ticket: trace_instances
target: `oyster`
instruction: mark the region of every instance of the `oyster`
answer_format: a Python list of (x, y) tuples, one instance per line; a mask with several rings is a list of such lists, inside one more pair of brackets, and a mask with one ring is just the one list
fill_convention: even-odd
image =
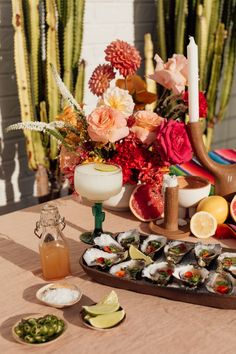
[(191, 244), (180, 241), (170, 241), (164, 248), (164, 252), (166, 256), (167, 261), (172, 262), (175, 264), (179, 263), (182, 259), (193, 247)]
[(195, 246), (194, 250), (196, 258), (198, 259), (198, 265), (202, 267), (209, 266), (210, 262), (218, 256), (221, 252), (221, 251), (222, 248), (220, 244), (207, 244), (197, 243)]
[(233, 293), (234, 289), (233, 283), (233, 279), (230, 275), (225, 272), (219, 272), (211, 271), (209, 274), (208, 278), (205, 285), (208, 291), (211, 292), (223, 295), (224, 294), (225, 294), (229, 295)]
[(156, 262), (152, 264), (151, 264), (144, 268), (142, 272), (142, 276), (149, 279), (158, 284), (162, 285), (166, 285), (170, 279), (174, 271), (174, 268), (173, 264), (166, 262)]
[(111, 235), (107, 234), (101, 234), (101, 235), (95, 238), (94, 239), (94, 244), (98, 246), (98, 247), (102, 249), (106, 252), (111, 253), (119, 253), (124, 252), (124, 249)]
[(199, 267), (195, 265), (187, 264), (189, 265), (181, 265), (176, 267), (174, 271), (173, 275), (176, 279), (184, 284), (189, 287), (194, 288), (195, 288), (204, 282), (208, 276), (209, 272), (207, 269)]
[(117, 236), (117, 240), (120, 245), (126, 249), (128, 249), (131, 244), (137, 247), (139, 246), (140, 240), (140, 234), (138, 230), (137, 229), (134, 229), (121, 233)]
[(224, 270), (228, 272), (235, 278), (236, 278), (236, 253), (232, 253), (226, 252), (224, 253), (222, 253), (218, 258), (218, 269), (220, 270)]
[(145, 265), (145, 261), (143, 260), (128, 260), (130, 261), (123, 262), (112, 266), (109, 271), (112, 275), (122, 278), (131, 279), (136, 279), (137, 277), (141, 272)]
[(123, 260), (127, 257), (127, 252), (121, 254), (109, 253), (104, 251), (97, 248), (90, 248), (85, 251), (83, 258), (84, 260), (88, 266), (98, 266), (103, 268), (110, 267), (114, 264), (115, 264)]
[(141, 246), (141, 251), (147, 255), (148, 255), (151, 257), (153, 257), (157, 251), (158, 252), (162, 247), (164, 247), (167, 241), (167, 238), (163, 236), (159, 235), (149, 235), (143, 242)]

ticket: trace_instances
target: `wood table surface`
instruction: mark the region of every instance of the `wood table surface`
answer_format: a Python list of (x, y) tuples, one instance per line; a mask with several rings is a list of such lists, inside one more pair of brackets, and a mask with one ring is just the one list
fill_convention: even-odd
[[(61, 215), (65, 217), (67, 226), (64, 231), (69, 243), (73, 276), (68, 279), (82, 290), (83, 296), (79, 303), (69, 308), (57, 309), (43, 305), (35, 297), (36, 291), (46, 283), (41, 275), (38, 247), (38, 240), (34, 233), (35, 224), (39, 219), (40, 211), (43, 205), (39, 205), (1, 216), (0, 223), (0, 354), (13, 353), (32, 353), (41, 352), (45, 353), (112, 354), (135, 354), (206, 354), (227, 354), (236, 354), (236, 311), (218, 309), (185, 303), (119, 289), (115, 289), (118, 295), (120, 303), (125, 310), (127, 315), (122, 325), (107, 331), (96, 331), (83, 326), (80, 316), (81, 306), (87, 304), (98, 301), (112, 290), (112, 288), (95, 282), (88, 277), (79, 266), (79, 258), (87, 246), (81, 243), (79, 239), (81, 232), (93, 229), (93, 219), (90, 207), (81, 204), (71, 196), (53, 201), (58, 207)], [(52, 313), (65, 319), (69, 328), (61, 339), (44, 347), (28, 347), (16, 342), (11, 335), (11, 329), (15, 322), (23, 317), (35, 313), (45, 314)], [(107, 211), (103, 229), (114, 232), (138, 228), (144, 233), (151, 233), (147, 224), (142, 223), (136, 219), (128, 212), (115, 212)], [(236, 249), (236, 240), (224, 240), (222, 245)], [(212, 238), (209, 242), (218, 242)], [(187, 238), (192, 242), (197, 239)]]

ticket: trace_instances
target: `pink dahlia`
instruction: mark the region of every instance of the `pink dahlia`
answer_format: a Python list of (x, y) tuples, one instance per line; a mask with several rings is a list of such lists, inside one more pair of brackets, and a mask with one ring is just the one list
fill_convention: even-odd
[(98, 65), (93, 72), (91, 77), (88, 83), (90, 89), (93, 94), (99, 96), (103, 95), (103, 94), (107, 89), (109, 87), (110, 81), (114, 79), (115, 78), (115, 74), (111, 65), (107, 64), (102, 64), (104, 65)]
[(124, 41), (120, 40), (117, 40), (110, 43), (105, 50), (106, 55), (105, 59), (116, 69), (119, 70), (120, 74), (126, 77), (129, 75), (134, 75), (134, 74), (140, 66), (141, 62), (141, 57), (137, 49), (133, 46)]

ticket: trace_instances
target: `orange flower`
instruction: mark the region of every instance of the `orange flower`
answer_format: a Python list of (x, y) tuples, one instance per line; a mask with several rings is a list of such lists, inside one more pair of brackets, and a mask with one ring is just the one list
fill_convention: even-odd
[(91, 77), (88, 83), (90, 90), (94, 95), (101, 96), (108, 88), (111, 80), (115, 79), (115, 74), (111, 65), (107, 64), (102, 64), (104, 65), (99, 65), (93, 72)]
[(78, 120), (77, 118), (77, 114), (73, 109), (72, 107), (68, 106), (64, 108), (62, 113), (56, 117), (56, 120), (60, 120), (65, 122), (66, 123), (70, 124), (78, 128), (80, 128), (81, 124)]

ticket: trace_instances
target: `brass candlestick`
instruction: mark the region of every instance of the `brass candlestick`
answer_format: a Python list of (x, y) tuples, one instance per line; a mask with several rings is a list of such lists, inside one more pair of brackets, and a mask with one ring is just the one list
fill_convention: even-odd
[(225, 197), (230, 201), (236, 192), (236, 164), (228, 165), (224, 165), (217, 163), (210, 158), (205, 148), (202, 137), (202, 132), (200, 122), (197, 122), (190, 122), (187, 127), (188, 131), (189, 138), (193, 149), (196, 156), (202, 165), (214, 176), (215, 184), (215, 194), (220, 195)]
[(150, 225), (151, 230), (159, 234), (166, 236), (171, 239), (177, 239), (189, 236), (190, 235), (189, 226), (188, 224), (184, 226), (178, 226), (178, 194), (179, 186), (173, 187), (166, 187), (164, 197), (164, 219), (161, 219), (155, 222), (151, 222)]

